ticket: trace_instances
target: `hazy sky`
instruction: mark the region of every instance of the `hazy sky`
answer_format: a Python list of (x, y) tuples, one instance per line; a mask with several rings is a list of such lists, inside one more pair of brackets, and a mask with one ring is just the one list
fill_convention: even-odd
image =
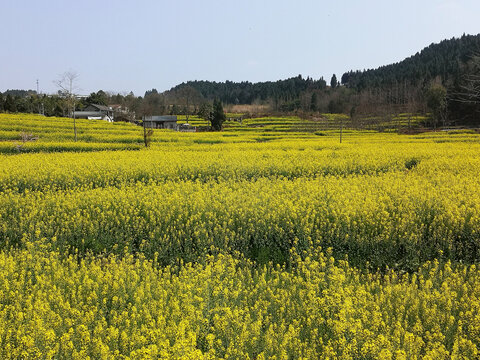
[(434, 42), (466, 34), (480, 34), (480, 0), (363, 0), (296, 1), (268, 0), (219, 1), (154, 0), (116, 1), (92, 0), (73, 1), (65, 0), (0, 0), (0, 91), (11, 89), (35, 89), (37, 78), (42, 92), (56, 92), (53, 82), (63, 72), (71, 70), (77, 71), (79, 92), (85, 94), (101, 89), (118, 92), (132, 92), (143, 96), (145, 90), (153, 88), (163, 91), (187, 80), (238, 81), (273, 81), (303, 74), (317, 79), (322, 76), (328, 81), (334, 72), (339, 79), (344, 71), (376, 67), (402, 60)]

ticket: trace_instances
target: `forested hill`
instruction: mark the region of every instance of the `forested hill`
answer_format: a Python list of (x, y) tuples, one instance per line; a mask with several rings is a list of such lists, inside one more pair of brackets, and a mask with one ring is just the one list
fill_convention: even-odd
[(169, 91), (169, 93), (179, 92), (183, 89), (189, 87), (194, 89), (206, 100), (220, 99), (222, 102), (230, 104), (250, 104), (256, 100), (264, 101), (270, 99), (289, 101), (298, 98), (300, 94), (308, 90), (318, 90), (326, 88), (326, 82), (322, 77), (318, 80), (314, 80), (308, 77), (306, 79), (299, 75), (299, 76), (283, 80), (265, 82), (253, 83), (247, 81), (243, 82), (235, 82), (229, 81), (223, 82), (201, 81), (189, 81), (176, 86)]
[[(188, 81), (161, 93), (154, 89), (147, 91), (144, 97), (135, 97), (133, 93), (126, 95), (110, 95), (101, 90), (78, 103), (78, 108), (92, 102), (100, 104), (118, 104), (138, 114), (145, 112), (156, 114), (179, 114), (196, 113), (202, 105), (218, 99), (227, 105), (238, 104), (259, 104), (263, 106), (262, 111), (274, 113), (343, 113), (360, 119), (387, 118), (402, 113), (429, 114), (432, 126), (472, 125), (480, 127), (480, 34), (462, 36), (430, 45), (418, 53), (400, 62), (365, 71), (349, 71), (341, 77), (341, 87), (334, 73), (328, 84), (323, 78), (315, 80), (309, 77), (305, 78), (300, 75), (283, 80), (253, 83), (247, 81), (237, 82)], [(67, 100), (58, 95), (52, 96), (40, 96), (34, 92), (22, 90), (10, 90), (0, 95), (0, 112), (41, 112), (47, 115), (65, 116), (68, 111)]]
[[(364, 71), (351, 71), (344, 73), (341, 79), (341, 83), (350, 88), (360, 91), (371, 88), (387, 88), (398, 85), (407, 86), (427, 86), (433, 80), (439, 78), (444, 85), (449, 86), (454, 85), (465, 72), (466, 66), (474, 54), (480, 54), (480, 34), (476, 35), (464, 35), (459, 38), (454, 38), (430, 45), (414, 55), (400, 62)], [(307, 90), (318, 90), (325, 89), (327, 84), (324, 79), (314, 80), (308, 77), (306, 79), (299, 76), (284, 80), (254, 83), (248, 82), (235, 82), (189, 81), (176, 86), (166, 93), (172, 94), (188, 87), (195, 89), (205, 100), (212, 100), (217, 98), (227, 104), (250, 104), (256, 100), (264, 101), (269, 99), (284, 100), (289, 101), (297, 98)]]
[[(334, 74), (328, 86), (324, 79), (315, 80), (300, 76), (280, 81), (255, 83), (247, 82), (231, 82), (190, 81), (179, 85), (164, 93), (167, 103), (177, 103), (179, 98), (200, 99), (197, 102), (219, 99), (226, 104), (251, 104), (256, 101), (269, 104), (274, 111), (290, 112), (299, 110), (306, 111), (334, 112), (372, 114), (381, 114), (395, 112), (418, 112), (433, 111), (432, 102), (427, 99), (437, 91), (437, 96), (445, 93), (443, 99), (437, 98), (440, 103), (441, 113), (437, 116), (445, 125), (447, 118), (458, 123), (477, 123), (480, 112), (480, 80), (477, 76), (480, 72), (480, 34), (449, 39), (429, 46), (400, 62), (364, 71), (350, 71), (343, 74), (340, 87)], [(147, 92), (145, 98), (151, 93)]]
[(342, 84), (360, 91), (370, 88), (387, 88), (397, 84), (404, 84), (408, 86), (427, 86), (429, 82), (439, 77), (443, 84), (447, 86), (454, 85), (461, 77), (465, 70), (467, 63), (471, 60), (473, 55), (480, 53), (480, 34), (476, 35), (464, 35), (459, 38), (453, 38), (448, 40), (444, 40), (437, 44), (432, 44), (424, 49), (420, 52), (400, 62), (364, 71), (351, 71), (344, 73), (341, 79)]

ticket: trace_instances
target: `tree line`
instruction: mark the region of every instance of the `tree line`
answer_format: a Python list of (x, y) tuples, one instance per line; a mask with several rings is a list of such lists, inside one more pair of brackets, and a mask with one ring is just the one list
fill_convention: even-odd
[(438, 125), (460, 125), (464, 124), (479, 125), (480, 101), (480, 35), (464, 35), (459, 38), (448, 39), (432, 45), (400, 62), (373, 69), (344, 72), (339, 81), (334, 73), (328, 86), (323, 78), (316, 80), (299, 76), (289, 79), (263, 83), (191, 81), (181, 84), (161, 94), (157, 94), (155, 89), (145, 93), (145, 100), (150, 96), (162, 95), (157, 100), (167, 111), (169, 103), (182, 103), (178, 101), (187, 90), (198, 102), (219, 99), (226, 104), (266, 104), (274, 112), (288, 113), (297, 112), (343, 113), (358, 118), (373, 116), (392, 117), (401, 113), (431, 113), (429, 125), (434, 127)]
[[(345, 72), (339, 79), (333, 74), (329, 83), (322, 78), (315, 80), (301, 75), (283, 80), (253, 83), (247, 81), (237, 82), (188, 81), (161, 93), (154, 88), (145, 92), (144, 96), (136, 96), (132, 93), (114, 94), (100, 90), (76, 102), (75, 109), (80, 110), (89, 103), (108, 105), (115, 104), (129, 110), (139, 118), (143, 115), (182, 114), (186, 115), (197, 114), (208, 104), (212, 105), (214, 100), (219, 101), (225, 105), (260, 104), (275, 113), (345, 113), (352, 117), (391, 116), (401, 113), (432, 113), (432, 126), (439, 124), (479, 124), (480, 102), (480, 35), (466, 35), (432, 44), (416, 54), (400, 62), (373, 69)], [(51, 116), (68, 116), (68, 103), (61, 92), (55, 95), (43, 95), (31, 90), (9, 90), (0, 95), (0, 111), (15, 112), (36, 112)]]
[[(432, 44), (421, 51), (401, 62), (363, 71), (350, 71), (343, 74), (341, 78), (341, 84), (354, 92), (357, 97), (353, 102), (353, 106), (367, 107), (367, 113), (370, 109), (374, 103), (377, 109), (386, 106), (395, 107), (405, 111), (421, 111), (430, 110), (433, 114), (433, 118), (436, 122), (441, 118), (460, 124), (474, 124), (479, 125), (478, 116), (480, 109), (480, 95), (477, 90), (480, 83), (480, 35), (464, 35), (459, 38), (444, 40), (437, 44)], [(443, 113), (439, 114), (440, 109)]]
[[(0, 112), (19, 113), (35, 113), (42, 114), (46, 116), (68, 116), (71, 111), (69, 107), (68, 97), (60, 92), (56, 94), (39, 94), (33, 90), (8, 90), (4, 92), (0, 92)], [(126, 108), (139, 109), (141, 104), (141, 98), (134, 96), (133, 93), (125, 94), (110, 94), (100, 90), (89, 95), (90, 96), (79, 98), (75, 105), (75, 111), (83, 110), (89, 104), (98, 104), (103, 105), (118, 104)]]

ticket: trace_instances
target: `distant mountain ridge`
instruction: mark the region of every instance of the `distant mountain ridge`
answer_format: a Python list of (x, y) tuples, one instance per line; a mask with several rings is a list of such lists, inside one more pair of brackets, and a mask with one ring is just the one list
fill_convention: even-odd
[(190, 87), (194, 89), (206, 100), (212, 100), (216, 98), (227, 104), (250, 104), (257, 100), (262, 101), (269, 99), (274, 99), (286, 101), (295, 99), (299, 97), (301, 93), (307, 90), (316, 90), (325, 89), (327, 85), (325, 80), (322, 78), (315, 80), (309, 77), (303, 78), (300, 74), (298, 76), (283, 80), (252, 83), (248, 81), (238, 82), (227, 81), (225, 82), (203, 81), (189, 81), (176, 86), (166, 92), (166, 94), (173, 93), (180, 91), (186, 87)]
[[(444, 40), (439, 43), (433, 43), (419, 52), (397, 63), (385, 65), (375, 69), (351, 71), (345, 72), (341, 78), (341, 83), (347, 87), (360, 91), (370, 88), (383, 88), (399, 84), (405, 84), (409, 86), (425, 86), (434, 79), (438, 78), (446, 85), (452, 85), (459, 79), (466, 64), (475, 53), (480, 53), (480, 34), (476, 35), (465, 35), (461, 37)], [(322, 90), (327, 87), (327, 82), (322, 78), (314, 80), (309, 77), (305, 78), (299, 76), (283, 80), (253, 83), (246, 81), (242, 82), (192, 81), (180, 84), (165, 92), (167, 94), (171, 94), (183, 88), (188, 87), (194, 88), (207, 100), (219, 99), (228, 104), (250, 104), (256, 101), (264, 101), (268, 99), (274, 99), (288, 101), (297, 98), (305, 91)]]
[(358, 90), (362, 90), (372, 87), (388, 87), (395, 84), (404, 83), (415, 86), (420, 85), (424, 85), (433, 80), (439, 77), (444, 85), (451, 85), (459, 78), (466, 63), (471, 59), (473, 55), (480, 52), (480, 34), (476, 35), (464, 35), (461, 37), (444, 40), (439, 43), (434, 43), (413, 55), (397, 63), (382, 66), (376, 69), (371, 69), (364, 71), (351, 71), (347, 72), (342, 75), (341, 82), (348, 87)]

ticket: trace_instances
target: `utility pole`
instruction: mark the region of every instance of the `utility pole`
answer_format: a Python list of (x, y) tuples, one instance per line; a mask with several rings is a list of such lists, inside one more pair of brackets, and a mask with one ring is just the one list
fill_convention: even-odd
[(76, 97), (75, 99), (75, 94), (73, 94), (73, 82), (75, 78), (73, 77), (69, 77), (69, 82), (70, 90), (69, 92), (72, 99), (72, 108), (74, 127), (74, 137), (75, 143), (77, 140), (77, 131), (76, 124), (75, 107), (75, 103)]
[(39, 89), (39, 81), (37, 78), (36, 82), (36, 86), (37, 96), (39, 101), (38, 108), (38, 113), (42, 115), (46, 114), (45, 113), (44, 108), (44, 104), (42, 99), (41, 101), (41, 95)]
[(145, 115), (143, 115), (142, 118), (143, 133), (144, 137), (144, 141), (145, 147), (148, 147), (147, 135), (147, 131), (145, 121)]
[[(36, 79), (36, 93), (38, 100), (39, 98), (39, 81), (40, 80)], [(38, 113), (41, 114), (41, 110), (40, 103), (38, 103)]]
[(340, 137), (340, 143), (342, 143), (342, 139), (343, 127), (343, 118), (341, 118), (341, 122)]

